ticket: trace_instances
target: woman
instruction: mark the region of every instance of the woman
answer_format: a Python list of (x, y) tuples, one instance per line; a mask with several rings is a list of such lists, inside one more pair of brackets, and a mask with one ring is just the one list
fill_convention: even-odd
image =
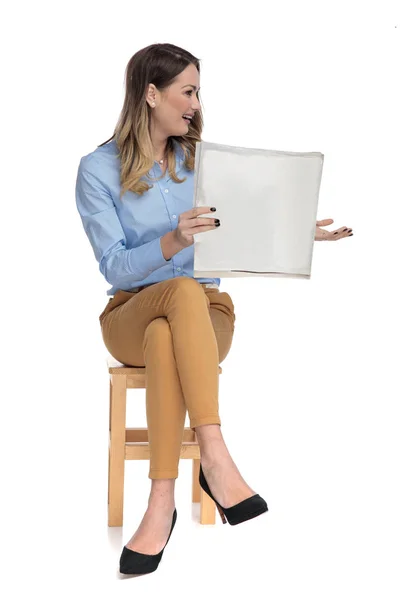
[[(214, 230), (220, 223), (202, 215), (215, 211), (215, 207), (193, 207), (194, 158), (196, 141), (200, 141), (203, 124), (199, 96), (200, 61), (187, 51), (170, 44), (154, 44), (139, 51), (129, 61), (126, 71), (126, 94), (123, 108), (113, 136), (80, 161), (76, 189), (77, 207), (101, 272), (112, 287), (107, 293), (111, 298), (99, 318), (104, 342), (111, 355), (124, 364), (135, 366), (146, 366), (146, 408), (150, 449), (150, 470), (151, 488), (146, 512), (138, 529), (123, 549), (120, 560), (120, 573), (149, 573), (157, 568), (176, 521), (174, 494), (186, 411), (189, 415), (191, 428), (196, 431), (201, 455), (200, 484), (216, 503), (222, 519), (234, 525), (260, 515), (268, 510), (267, 504), (242, 478), (223, 440), (218, 409), (218, 367), (230, 351), (235, 325), (234, 305), (228, 293), (219, 291), (220, 278), (193, 278), (194, 234)], [(352, 234), (346, 227), (331, 233), (319, 228), (333, 220), (317, 222), (316, 239), (336, 239)]]

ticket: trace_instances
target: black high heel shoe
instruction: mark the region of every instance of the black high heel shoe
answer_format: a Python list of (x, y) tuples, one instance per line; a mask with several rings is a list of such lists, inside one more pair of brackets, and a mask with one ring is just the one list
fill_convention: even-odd
[(199, 483), (202, 488), (210, 497), (215, 503), (224, 525), (228, 521), (230, 525), (236, 525), (256, 517), (265, 512), (268, 511), (268, 506), (264, 499), (258, 494), (256, 494), (229, 508), (224, 508), (216, 501), (211, 492), (204, 475), (201, 464), (200, 463)]
[(168, 538), (164, 547), (157, 555), (148, 555), (134, 551), (124, 546), (120, 559), (120, 573), (125, 574), (145, 574), (150, 573), (156, 570), (161, 560), (163, 553), (172, 533), (177, 517), (177, 512), (175, 508), (173, 515), (171, 529)]

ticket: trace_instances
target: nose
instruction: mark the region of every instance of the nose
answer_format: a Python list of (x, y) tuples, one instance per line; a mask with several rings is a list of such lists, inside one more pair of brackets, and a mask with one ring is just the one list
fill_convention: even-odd
[(195, 111), (199, 111), (201, 107), (200, 103), (197, 99), (197, 104), (193, 106), (192, 105), (192, 110)]

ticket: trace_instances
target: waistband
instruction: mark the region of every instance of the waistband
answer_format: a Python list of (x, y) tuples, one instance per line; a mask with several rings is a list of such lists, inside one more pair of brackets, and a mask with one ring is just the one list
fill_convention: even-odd
[[(219, 288), (219, 284), (215, 283), (200, 283), (201, 287), (214, 288), (218, 289)], [(148, 285), (141, 286), (127, 290), (125, 291), (132, 292), (138, 292), (145, 288), (155, 284), (146, 284)]]

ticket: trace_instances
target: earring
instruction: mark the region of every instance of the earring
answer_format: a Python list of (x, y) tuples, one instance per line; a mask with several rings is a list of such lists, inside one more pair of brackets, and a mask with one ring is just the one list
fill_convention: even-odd
[(155, 107), (155, 103), (152, 103), (152, 106)]

